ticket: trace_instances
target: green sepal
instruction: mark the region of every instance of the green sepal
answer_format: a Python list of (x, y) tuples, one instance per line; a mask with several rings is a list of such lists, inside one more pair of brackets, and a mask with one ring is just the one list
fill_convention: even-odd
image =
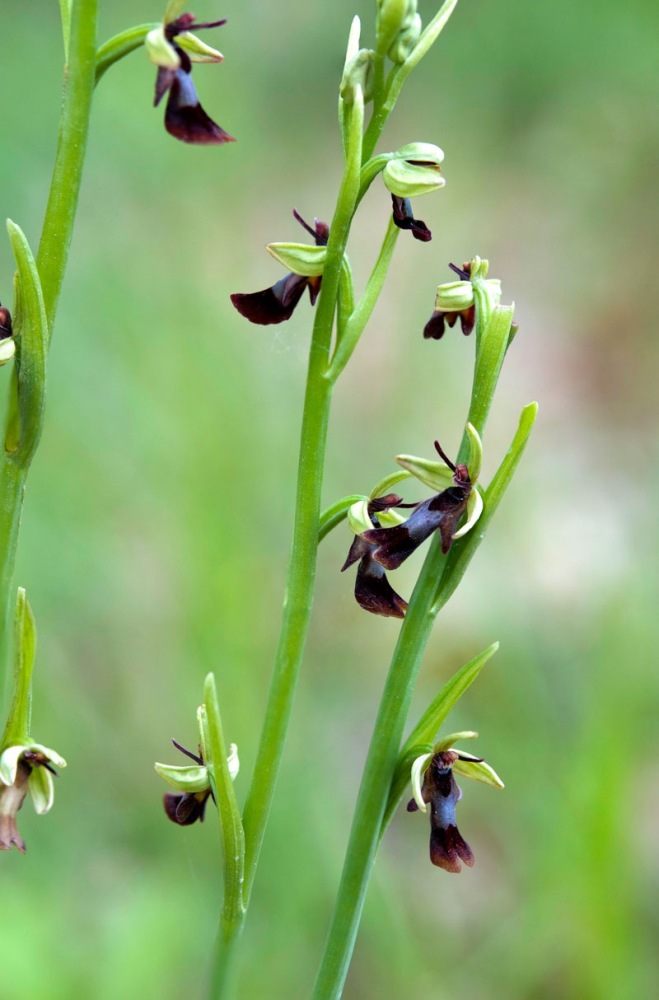
[(157, 66), (164, 69), (176, 70), (180, 68), (181, 60), (173, 44), (166, 37), (162, 25), (150, 31), (146, 36), (144, 40), (144, 46), (148, 59)]
[(176, 766), (156, 762), (154, 766), (155, 772), (172, 786), (180, 791), (193, 793), (203, 791), (209, 788), (210, 782), (207, 769), (204, 765)]
[(326, 246), (314, 246), (298, 243), (270, 243), (266, 248), (271, 255), (289, 271), (295, 274), (307, 277), (316, 277), (323, 275), (327, 250)]
[(163, 16), (163, 24), (169, 24), (177, 20), (186, 5), (186, 0), (169, 0)]
[(494, 769), (483, 760), (478, 759), (468, 760), (458, 759), (452, 766), (453, 771), (461, 776), (487, 784), (498, 789), (503, 789), (505, 786), (503, 781)]
[(349, 525), (354, 534), (359, 535), (373, 527), (372, 522), (368, 513), (368, 500), (364, 499), (351, 506), (348, 512), (348, 519)]
[(396, 460), (408, 473), (416, 478), (438, 494), (453, 484), (453, 473), (445, 463), (404, 454), (396, 456)]
[(193, 63), (218, 63), (224, 60), (223, 54), (216, 49), (208, 45), (191, 32), (184, 32), (176, 36), (176, 43), (187, 52), (190, 58)]

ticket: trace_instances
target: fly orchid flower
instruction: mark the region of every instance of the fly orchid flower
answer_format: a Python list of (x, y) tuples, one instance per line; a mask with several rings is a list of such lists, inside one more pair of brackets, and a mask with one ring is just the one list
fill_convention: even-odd
[(424, 328), (424, 338), (440, 340), (445, 333), (445, 324), (452, 328), (459, 318), (463, 335), (470, 335), (476, 322), (476, 297), (473, 283), (478, 282), (491, 307), (498, 305), (501, 297), (501, 282), (497, 279), (486, 279), (488, 262), (475, 257), (471, 262), (464, 262), (461, 268), (451, 262), (448, 267), (458, 275), (459, 280), (438, 286), (434, 311)]
[(386, 617), (404, 618), (408, 603), (394, 591), (381, 564), (375, 561), (373, 554), (376, 546), (365, 540), (363, 533), (364, 523), (367, 528), (385, 523), (400, 523), (400, 518), (392, 509), (402, 504), (402, 498), (393, 493), (357, 502), (349, 511), (348, 517), (351, 527), (357, 532), (341, 572), (359, 561), (354, 592), (357, 603), (366, 611)]
[(51, 809), (54, 799), (53, 776), (57, 775), (54, 765), (61, 768), (66, 767), (66, 761), (55, 751), (40, 744), (29, 742), (6, 747), (0, 755), (0, 850), (9, 850), (13, 845), (23, 854), (26, 850), (26, 845), (19, 833), (15, 818), (29, 792), (37, 815), (43, 815)]
[(195, 14), (181, 12), (185, 0), (171, 0), (167, 8), (162, 25), (149, 33), (144, 41), (148, 57), (158, 66), (154, 103), (156, 107), (168, 93), (165, 115), (165, 128), (172, 136), (184, 142), (194, 144), (222, 144), (236, 140), (209, 117), (200, 104), (191, 76), (193, 62), (219, 62), (223, 60), (222, 54), (199, 40), (190, 30), (218, 27), (226, 23), (225, 19), (207, 23), (195, 23)]
[[(444, 464), (434, 463), (408, 456), (398, 456), (397, 462), (428, 485), (435, 487), (448, 479), (451, 484), (429, 499), (416, 504), (410, 516), (400, 524), (386, 528), (380, 527), (364, 531), (362, 536), (371, 546), (371, 557), (387, 570), (396, 570), (435, 530), (440, 532), (442, 553), (448, 553), (453, 541), (468, 532), (479, 518), (483, 508), (483, 502), (479, 492), (474, 487), (480, 467), (480, 456), (482, 449), (480, 438), (474, 428), (469, 425), (468, 430), (474, 456), (471, 475), (468, 466), (461, 463), (456, 465), (449, 460), (436, 440), (435, 447)], [(459, 530), (457, 525), (466, 512), (467, 520)]]
[[(213, 795), (208, 770), (205, 765), (201, 745), (197, 755), (186, 749), (173, 739), (172, 742), (175, 747), (194, 762), (194, 765), (180, 766), (155, 763), (155, 771), (178, 791), (164, 793), (163, 800), (165, 813), (171, 821), (183, 826), (191, 825), (197, 821), (203, 822), (207, 800)], [(234, 781), (239, 771), (239, 761), (236, 743), (230, 745), (227, 763), (231, 777)]]
[[(289, 266), (299, 267), (299, 273), (289, 273), (269, 288), (253, 293), (235, 293), (230, 296), (232, 303), (239, 313), (251, 322), (258, 325), (276, 324), (289, 320), (307, 288), (312, 306), (314, 305), (321, 287), (324, 255), (310, 252), (326, 248), (329, 235), (329, 225), (316, 219), (313, 228), (304, 221), (295, 209), (293, 216), (314, 239), (316, 246), (312, 248), (301, 244), (271, 244), (267, 249), (279, 260), (289, 262)], [(316, 273), (301, 273), (311, 271)]]
[(477, 733), (470, 731), (451, 734), (438, 742), (429, 753), (424, 753), (413, 761), (411, 772), (413, 795), (407, 806), (407, 811), (426, 811), (430, 804), (430, 859), (433, 865), (452, 873), (460, 873), (462, 862), (470, 868), (474, 862), (473, 852), (460, 833), (456, 823), (455, 808), (463, 793), (455, 781), (453, 772), (491, 785), (497, 788), (503, 788), (504, 784), (494, 770), (482, 759), (454, 748), (453, 744), (458, 740), (477, 737)]

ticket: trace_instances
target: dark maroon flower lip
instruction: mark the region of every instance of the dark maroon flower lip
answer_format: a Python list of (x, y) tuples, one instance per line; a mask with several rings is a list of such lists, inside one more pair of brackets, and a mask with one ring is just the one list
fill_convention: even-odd
[[(322, 284), (322, 276), (310, 277), (289, 273), (268, 288), (252, 293), (234, 293), (230, 295), (231, 302), (240, 314), (256, 325), (273, 325), (289, 320), (307, 288), (311, 304), (314, 306)], [(293, 216), (314, 239), (317, 246), (326, 246), (329, 236), (329, 225), (316, 219), (312, 228), (294, 208)]]
[[(430, 823), (431, 827), (429, 851), (432, 864), (451, 873), (460, 873), (463, 863), (470, 868), (474, 863), (474, 856), (470, 847), (459, 832), (455, 815), (456, 806), (462, 795), (461, 791), (454, 778), (451, 765), (460, 755), (451, 751), (440, 751), (433, 756), (425, 773), (422, 788), (422, 799), (431, 806)], [(416, 811), (419, 805), (413, 798), (407, 805), (407, 811)]]
[(420, 241), (429, 242), (432, 238), (432, 234), (430, 230), (423, 221), (415, 218), (413, 214), (410, 199), (397, 196), (392, 194), (393, 216), (393, 221), (398, 228), (411, 231), (414, 238)]

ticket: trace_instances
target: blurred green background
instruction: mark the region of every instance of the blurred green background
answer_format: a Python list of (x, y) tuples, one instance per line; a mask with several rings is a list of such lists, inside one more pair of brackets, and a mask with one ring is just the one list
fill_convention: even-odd
[[(428, 864), (426, 819), (400, 811), (383, 843), (345, 996), (349, 998), (615, 999), (657, 996), (658, 871), (657, 630), (655, 459), (657, 165), (658, 161), (656, 2), (463, 0), (434, 51), (411, 77), (379, 148), (425, 139), (445, 148), (446, 189), (414, 205), (435, 234), (429, 246), (402, 235), (386, 291), (335, 397), (325, 499), (370, 489), (401, 451), (427, 453), (435, 436), (454, 452), (464, 419), (473, 344), (453, 331), (440, 343), (424, 342), (420, 333), (449, 262), (486, 255), (520, 321), (487, 433), (485, 479), (497, 465), (526, 401), (540, 401), (540, 419), (518, 477), (463, 585), (438, 623), (414, 699), (413, 721), (452, 671), (496, 638), (502, 649), (451, 718), (451, 729), (478, 728), (480, 751), (507, 781), (505, 793), (469, 783), (459, 810), (460, 828), (476, 853), (476, 866), (455, 879)], [(311, 312), (306, 301), (284, 327), (253, 328), (230, 308), (228, 293), (267, 287), (283, 273), (262, 249), (268, 241), (300, 238), (290, 211), (330, 219), (340, 170), (335, 100), (350, 17), (359, 12), (370, 42), (375, 2), (192, 4), (201, 19), (227, 16), (230, 24), (206, 39), (226, 54), (223, 67), (197, 67), (194, 78), (207, 111), (240, 141), (225, 148), (189, 148), (167, 136), (151, 103), (155, 72), (139, 51), (111, 70), (98, 88), (76, 233), (51, 355), (47, 427), (30, 479), (16, 575), (34, 606), (39, 632), (33, 735), (68, 758), (51, 815), (38, 819), (28, 803), (19, 818), (29, 853), (0, 856), (3, 918), (0, 940), (1, 998), (203, 997), (219, 901), (217, 826), (211, 810), (206, 824), (181, 830), (165, 820), (153, 760), (176, 761), (170, 737), (192, 746), (204, 675), (216, 670), (228, 736), (240, 744), (242, 797), (251, 771), (277, 632), (291, 526), (298, 429)], [(338, 574), (350, 540), (340, 529), (322, 545), (310, 643), (245, 938), (241, 998), (306, 998), (327, 929), (362, 764), (398, 625), (363, 614), (352, 599), (352, 574)], [(3, 0), (0, 12), (0, 208), (37, 243), (54, 153), (62, 71), (56, 0)], [(389, 197), (378, 181), (363, 204), (349, 249), (359, 287), (367, 275), (391, 211)], [(134, 23), (160, 19), (162, 0), (101, 2), (101, 40)], [(13, 267), (7, 242), (0, 245), (0, 298), (9, 302)], [(420, 558), (397, 574), (397, 589), (409, 594)], [(436, 5), (419, 0), (426, 21)]]

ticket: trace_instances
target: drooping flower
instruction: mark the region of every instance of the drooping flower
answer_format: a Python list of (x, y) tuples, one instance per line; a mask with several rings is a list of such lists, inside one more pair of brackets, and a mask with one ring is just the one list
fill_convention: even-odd
[(412, 209), (410, 199), (406, 198), (402, 198), (396, 195), (392, 194), (393, 214), (393, 219), (394, 223), (398, 228), (411, 231), (414, 238), (420, 241), (427, 242), (432, 239), (432, 234), (430, 230), (423, 221), (415, 218)]
[[(189, 751), (172, 739), (175, 748), (194, 761), (194, 765), (180, 766), (158, 763), (154, 765), (156, 772), (178, 791), (173, 793), (168, 792), (163, 795), (164, 810), (170, 820), (182, 826), (191, 825), (197, 821), (203, 822), (207, 800), (213, 795), (209, 775), (204, 762), (201, 747), (198, 754)], [(227, 762), (232, 780), (238, 775), (239, 762), (236, 744), (230, 744)]]
[[(376, 546), (366, 540), (363, 534), (356, 534), (342, 569), (344, 571), (359, 560), (354, 593), (357, 603), (366, 611), (386, 617), (404, 618), (408, 603), (394, 591), (388, 580), (384, 568), (372, 557)], [(402, 503), (402, 498), (393, 493), (384, 496), (365, 501), (366, 513), (370, 523), (376, 526), (380, 524), (378, 515), (391, 510)], [(363, 516), (364, 501), (359, 505)]]
[(423, 754), (414, 761), (411, 772), (413, 795), (406, 808), (409, 812), (420, 810), (426, 813), (428, 803), (431, 808), (430, 860), (434, 865), (452, 873), (460, 873), (461, 862), (470, 867), (474, 864), (474, 855), (469, 845), (461, 835), (456, 823), (455, 808), (463, 793), (454, 779), (453, 772), (487, 783), (496, 788), (504, 788), (503, 783), (494, 770), (482, 759), (455, 749), (452, 744), (460, 739), (476, 737), (478, 733), (467, 731), (449, 735), (437, 743), (431, 752)]
[[(322, 274), (309, 275), (294, 273), (289, 273), (272, 286), (254, 293), (232, 293), (230, 299), (237, 311), (251, 322), (258, 325), (267, 325), (276, 324), (289, 320), (307, 288), (312, 307), (315, 303), (322, 284)], [(300, 224), (314, 239), (316, 247), (326, 247), (329, 235), (329, 226), (325, 223), (315, 219), (313, 228), (306, 223), (295, 209), (292, 214)]]
[(53, 776), (57, 774), (54, 765), (61, 768), (66, 767), (66, 761), (55, 751), (40, 744), (30, 742), (6, 747), (0, 756), (0, 850), (9, 850), (13, 845), (23, 854), (26, 850), (25, 843), (19, 833), (16, 818), (28, 793), (30, 794), (36, 813), (41, 816), (49, 811), (54, 802), (54, 789)]
[(180, 13), (184, 0), (172, 0), (167, 9), (162, 25), (147, 34), (145, 45), (148, 56), (158, 67), (154, 103), (156, 107), (168, 93), (165, 115), (165, 127), (172, 136), (184, 142), (194, 144), (222, 144), (236, 140), (209, 117), (200, 103), (191, 76), (193, 62), (219, 62), (223, 60), (222, 54), (199, 40), (191, 31), (216, 27), (226, 24), (226, 19), (205, 23), (195, 23), (195, 15), (190, 13)]

